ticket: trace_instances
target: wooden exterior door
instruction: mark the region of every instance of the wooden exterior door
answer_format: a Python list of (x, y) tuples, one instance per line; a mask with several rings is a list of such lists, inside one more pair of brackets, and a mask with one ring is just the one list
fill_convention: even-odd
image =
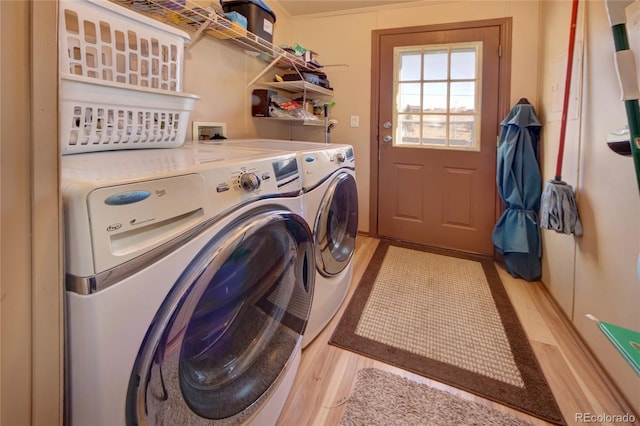
[(378, 87), (373, 89), (379, 100), (374, 133), (377, 158), (375, 162), (376, 187), (377, 235), (398, 240), (488, 255), (494, 254), (491, 234), (497, 217), (496, 162), (496, 144), (500, 120), (506, 113), (501, 97), (503, 90), (501, 83), (501, 47), (504, 37), (504, 28), (496, 21), (458, 24), (449, 28), (441, 26), (386, 30), (374, 35), (374, 76)]

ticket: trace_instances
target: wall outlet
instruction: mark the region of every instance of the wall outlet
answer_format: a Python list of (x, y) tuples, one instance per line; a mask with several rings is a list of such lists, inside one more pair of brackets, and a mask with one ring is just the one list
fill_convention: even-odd
[(193, 121), (193, 140), (209, 140), (213, 138), (226, 137), (227, 132), (227, 128), (226, 123), (216, 122), (199, 122)]

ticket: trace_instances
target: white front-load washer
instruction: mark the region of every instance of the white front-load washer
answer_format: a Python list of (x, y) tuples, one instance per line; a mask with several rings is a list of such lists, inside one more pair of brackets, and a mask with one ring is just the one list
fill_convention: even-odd
[(303, 340), (303, 347), (311, 343), (326, 326), (341, 306), (348, 292), (353, 273), (352, 258), (355, 248), (358, 226), (358, 204), (355, 174), (355, 160), (353, 146), (346, 144), (327, 144), (310, 142), (264, 139), (232, 139), (223, 141), (207, 141), (206, 145), (232, 146), (268, 150), (287, 150), (295, 152), (299, 158), (302, 170), (305, 212), (305, 217), (313, 230), (317, 272), (315, 289), (310, 318)]
[(202, 152), (192, 145), (179, 148), (81, 154), (62, 157), (62, 188), (65, 217), (66, 318), (65, 345), (66, 372), (65, 421), (72, 426), (96, 425), (193, 424), (243, 424), (274, 425), (290, 391), (300, 360), (302, 337), (308, 320), (315, 281), (315, 264), (311, 231), (303, 216), (301, 171), (295, 154), (224, 148)]

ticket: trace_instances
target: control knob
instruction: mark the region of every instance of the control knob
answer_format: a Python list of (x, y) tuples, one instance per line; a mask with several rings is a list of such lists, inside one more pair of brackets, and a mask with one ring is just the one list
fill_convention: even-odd
[(248, 192), (252, 192), (256, 190), (260, 187), (261, 182), (259, 177), (254, 173), (248, 172), (250, 173), (245, 173), (241, 174), (239, 181), (241, 187)]
[(345, 155), (341, 152), (340, 152), (336, 154), (335, 157), (339, 164), (345, 162)]

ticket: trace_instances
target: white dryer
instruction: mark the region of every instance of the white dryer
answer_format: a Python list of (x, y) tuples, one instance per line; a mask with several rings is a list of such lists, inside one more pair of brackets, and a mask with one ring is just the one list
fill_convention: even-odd
[(303, 216), (300, 171), (295, 154), (224, 148), (202, 152), (196, 147), (82, 154), (62, 158), (62, 179), (65, 215), (66, 315), (66, 424), (73, 426), (95, 425), (192, 424), (275, 424), (289, 392), (299, 364), (302, 337), (309, 315), (315, 280), (312, 232)]
[(246, 139), (242, 140), (227, 140), (218, 144), (222, 146), (239, 146), (252, 149), (295, 151), (299, 158), (303, 174), (303, 184), (305, 211), (305, 217), (313, 230), (317, 272), (315, 289), (310, 318), (303, 340), (303, 347), (309, 344), (323, 330), (339, 309), (347, 294), (353, 273), (352, 257), (354, 253), (358, 227), (358, 203), (355, 176), (355, 160), (352, 145), (262, 139)]

